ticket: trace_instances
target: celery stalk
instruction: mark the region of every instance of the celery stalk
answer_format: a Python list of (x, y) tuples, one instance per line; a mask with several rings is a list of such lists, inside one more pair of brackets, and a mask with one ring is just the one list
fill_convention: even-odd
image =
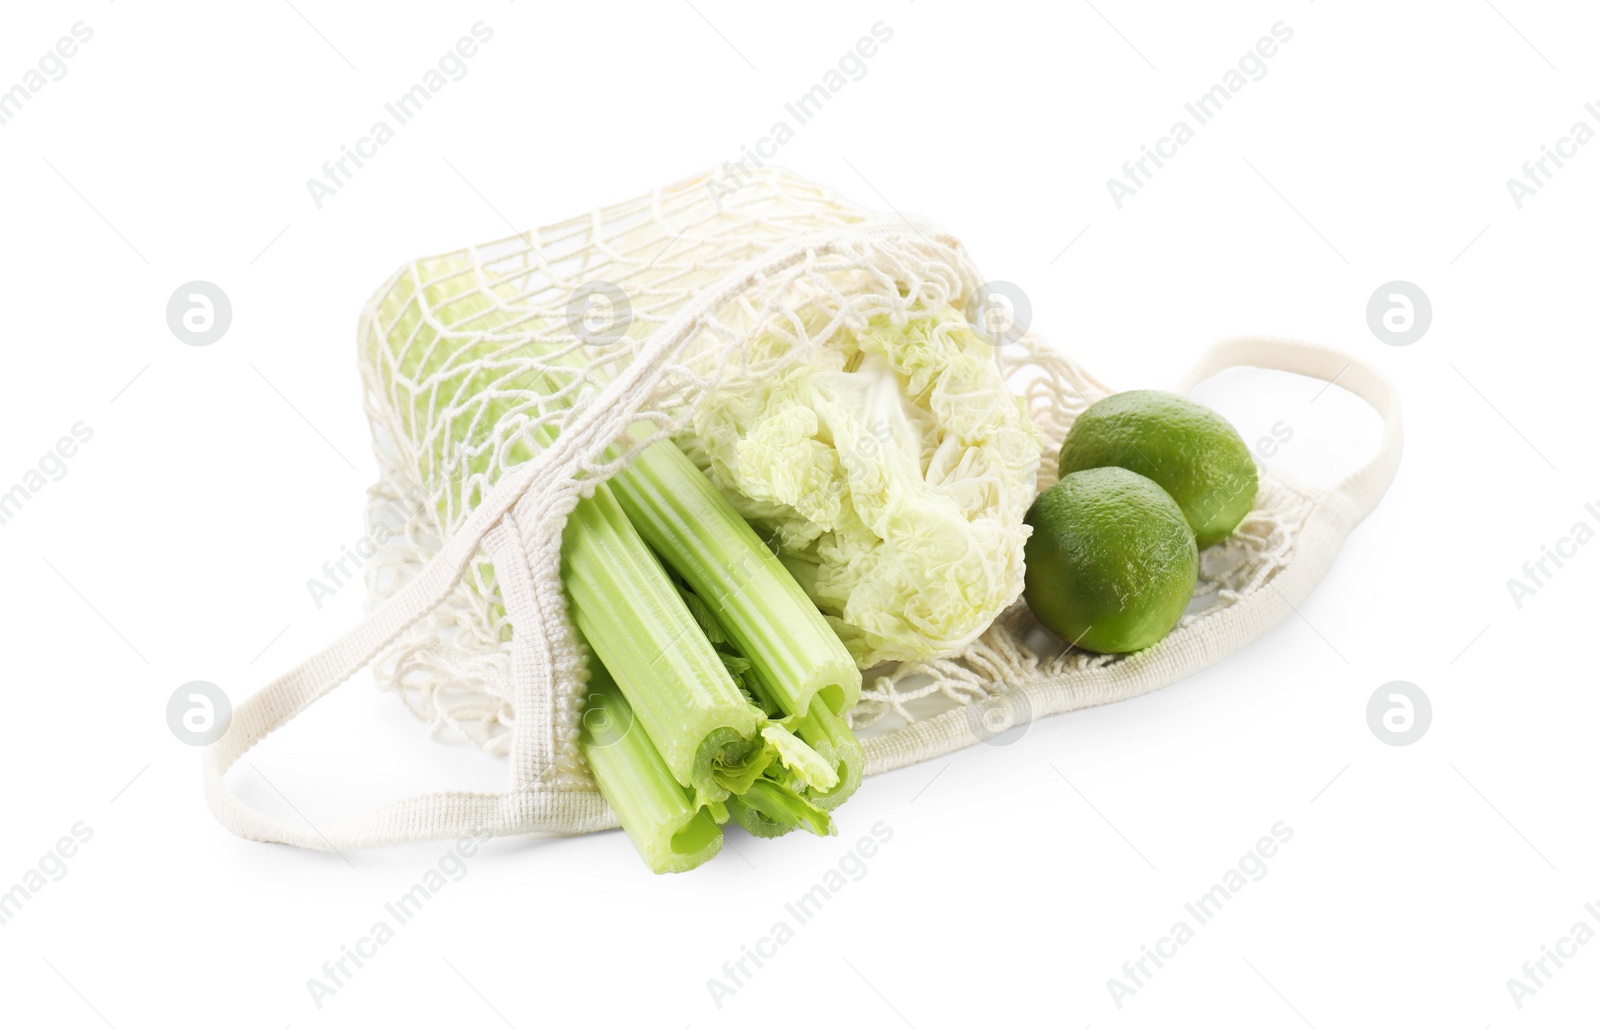
[(634, 721), (629, 705), (599, 661), (590, 660), (590, 683), (578, 742), (589, 768), (645, 863), (656, 873), (688, 871), (716, 855), (722, 844), (722, 832), (709, 811), (693, 799), (692, 792), (678, 783), (648, 736)]
[(609, 481), (617, 500), (647, 543), (685, 580), (733, 640), (740, 654), (749, 660), (762, 683), (786, 713), (806, 712), (819, 692), (830, 710), (838, 714), (854, 706), (860, 695), (860, 674), (846, 648), (789, 572), (711, 482), (675, 444), (664, 441), (648, 447)]
[(865, 753), (839, 715), (855, 706), (860, 692), (860, 674), (846, 648), (786, 568), (702, 472), (673, 443), (663, 441), (647, 448), (609, 482), (618, 502), (648, 544), (691, 588), (752, 669), (762, 691), (787, 717), (788, 729), (835, 768), (834, 783), (813, 783), (806, 796), (825, 809), (836, 807), (853, 793), (861, 779)]
[(814, 785), (806, 791), (806, 798), (826, 812), (835, 809), (852, 795), (861, 783), (865, 762), (864, 749), (842, 717), (829, 709), (821, 697), (816, 697), (806, 715), (791, 718), (790, 730), (838, 770), (837, 783), (827, 788)]
[(709, 800), (723, 800), (729, 792), (718, 780), (718, 765), (735, 765), (747, 759), (763, 717), (741, 694), (658, 564), (604, 484), (572, 512), (562, 541), (563, 580), (568, 590), (572, 620), (616, 682), (676, 779)]

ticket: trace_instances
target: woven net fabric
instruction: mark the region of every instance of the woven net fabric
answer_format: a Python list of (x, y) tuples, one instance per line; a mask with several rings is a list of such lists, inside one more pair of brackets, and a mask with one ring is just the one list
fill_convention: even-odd
[[(369, 519), (380, 550), (367, 566), (369, 605), (374, 609), (420, 571), (507, 470), (529, 459), (529, 440), (561, 437), (564, 465), (540, 480), (552, 510), (567, 509), (644, 445), (683, 432), (696, 397), (738, 377), (772, 375), (839, 333), (878, 317), (896, 319), (962, 311), (984, 281), (958, 241), (930, 223), (877, 214), (789, 173), (765, 168), (732, 182), (705, 174), (538, 231), (410, 263), (377, 292), (360, 321), (360, 363), (381, 477), (370, 491)], [(388, 646), (374, 669), (380, 686), (398, 693), (433, 733), (459, 734), (489, 752), (515, 756), (517, 738), (540, 737), (535, 777), (566, 788), (592, 789), (575, 747), (584, 676), (569, 624), (559, 612), (538, 625), (513, 625), (500, 598), (503, 570), (482, 550), (449, 598)], [(1123, 659), (1064, 648), (1019, 602), (958, 655), (867, 670), (852, 724), (866, 740), (870, 771), (880, 771), (979, 741), (991, 730), (972, 713), (1014, 697), (1035, 715), (1117, 699), (1171, 680), (1147, 671), (1133, 686), (1112, 687)], [(1200, 586), (1182, 624), (1157, 649), (1193, 649), (1218, 615), (1266, 588), (1293, 557), (1297, 534), (1319, 497), (1266, 475), (1255, 510), (1232, 539), (1204, 554)], [(995, 349), (1005, 377), (1044, 433), (1039, 489), (1054, 481), (1055, 455), (1074, 417), (1110, 389), (1030, 332)], [(519, 631), (568, 643), (547, 651), (558, 697), (551, 708), (518, 711), (513, 682)], [(560, 596), (558, 534), (531, 540), (528, 565), (537, 593)], [(756, 338), (781, 338), (788, 346), (751, 348)]]

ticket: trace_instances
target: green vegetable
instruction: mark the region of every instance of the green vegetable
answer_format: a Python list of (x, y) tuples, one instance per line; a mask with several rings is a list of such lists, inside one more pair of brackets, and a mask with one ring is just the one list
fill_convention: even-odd
[[(586, 729), (579, 745), (629, 836), (653, 871), (683, 870), (711, 857), (721, 843), (717, 824), (733, 817), (762, 836), (803, 828), (822, 835), (833, 832), (828, 812), (859, 784), (863, 752), (841, 717), (859, 697), (859, 671), (818, 610), (723, 496), (671, 442), (659, 442), (575, 507), (563, 535), (562, 570), (572, 620), (590, 647), (592, 692), (584, 712), (604, 723), (631, 718), (632, 732), (605, 747)], [(564, 395), (554, 376), (520, 370), (525, 324), (513, 342), (495, 338), (514, 316), (476, 290), (476, 279), (453, 273), (460, 262), (449, 258), (423, 264), (427, 280), (420, 299), (404, 280), (379, 306), (388, 332), (379, 345), (380, 388), (400, 412), (402, 438), (395, 441), (423, 483), (434, 484), (444, 526), (479, 502), (501, 466), (527, 460), (554, 440), (553, 428), (528, 422), (540, 398)], [(458, 446), (519, 422), (527, 423), (495, 453), (485, 446)], [(453, 327), (442, 336), (420, 314), (424, 306)], [(662, 558), (682, 581), (671, 579)]]
[[(1023, 589), (1024, 514), (1034, 496), (1041, 437), (1001, 378), (993, 350), (954, 310), (915, 312), (903, 325), (878, 317), (858, 329), (842, 329), (797, 359), (791, 340), (772, 335), (752, 341), (751, 362), (783, 358), (777, 370), (721, 387), (696, 406), (683, 447), (746, 518), (776, 541), (784, 562), (864, 668), (884, 660), (924, 659), (954, 653), (980, 634)], [(812, 336), (823, 334), (821, 325), (806, 326)]]
[[(712, 642), (726, 642), (748, 665), (764, 709), (775, 717), (789, 717), (788, 729), (824, 760), (832, 781), (824, 785), (820, 771), (807, 775), (809, 798), (828, 810), (840, 804), (859, 785), (864, 755), (841, 718), (859, 699), (860, 676), (848, 652), (788, 571), (716, 489), (674, 445), (658, 444), (647, 449), (609, 483), (622, 507), (647, 543), (684, 579), (703, 608), (698, 620)], [(805, 748), (791, 749), (794, 761), (805, 761)]]
[(708, 806), (696, 803), (691, 792), (676, 781), (647, 734), (634, 724), (632, 710), (600, 663), (591, 661), (589, 686), (579, 745), (592, 772), (642, 858), (656, 872), (689, 871), (718, 853), (723, 835)]
[(738, 689), (683, 604), (676, 591), (607, 488), (602, 487), (571, 513), (563, 540), (563, 579), (568, 591), (570, 616), (601, 662), (610, 671), (675, 778), (707, 800), (726, 800), (729, 782), (748, 768), (764, 717)]

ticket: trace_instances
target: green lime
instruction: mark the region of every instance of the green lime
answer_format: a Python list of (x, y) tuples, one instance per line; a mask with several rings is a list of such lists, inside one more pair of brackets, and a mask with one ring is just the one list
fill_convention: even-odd
[(1123, 467), (1154, 480), (1178, 502), (1202, 549), (1228, 537), (1250, 511), (1258, 489), (1257, 468), (1248, 448), (1231, 423), (1216, 412), (1181, 395), (1161, 391), (1141, 390), (1113, 394), (1093, 404), (1073, 423), (1061, 450), (1059, 468), (1061, 476), (1084, 469), (1108, 466)]
[(1197, 583), (1199, 559), (1194, 535), (1175, 500), (1151, 479), (1119, 467), (1104, 467), (1071, 473), (1037, 497), (1025, 519), (1034, 531), (1025, 545), (1025, 600), (1042, 623), (1070, 643), (1101, 653), (1126, 653), (1142, 649), (1162, 639), (1179, 621)]

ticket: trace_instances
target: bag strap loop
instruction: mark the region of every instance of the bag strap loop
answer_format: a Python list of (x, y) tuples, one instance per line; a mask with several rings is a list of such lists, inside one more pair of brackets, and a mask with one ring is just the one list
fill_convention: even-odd
[(1228, 368), (1246, 366), (1293, 373), (1336, 384), (1365, 400), (1382, 417), (1384, 428), (1379, 450), (1368, 462), (1334, 486), (1334, 491), (1348, 500), (1355, 510), (1357, 523), (1372, 511), (1390, 486), (1398, 470), (1403, 447), (1402, 410), (1397, 389), (1374, 365), (1333, 348), (1284, 338), (1261, 336), (1242, 336), (1223, 340), (1210, 347), (1181, 379), (1176, 389), (1186, 393), (1199, 383)]

